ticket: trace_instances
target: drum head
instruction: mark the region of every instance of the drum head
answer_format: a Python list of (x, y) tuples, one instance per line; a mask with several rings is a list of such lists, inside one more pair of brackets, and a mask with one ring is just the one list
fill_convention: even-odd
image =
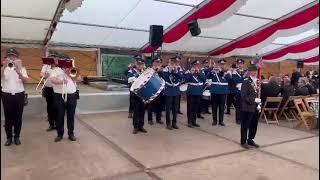
[(181, 90), (179, 91), (185, 92), (183, 91), (187, 91), (188, 85), (186, 84), (181, 84), (183, 85), (180, 85), (179, 89)]
[(145, 85), (147, 81), (151, 78), (154, 73), (154, 70), (151, 68), (149, 68), (145, 70), (133, 83), (130, 89), (130, 91), (135, 91), (133, 90), (139, 89), (144, 85)]

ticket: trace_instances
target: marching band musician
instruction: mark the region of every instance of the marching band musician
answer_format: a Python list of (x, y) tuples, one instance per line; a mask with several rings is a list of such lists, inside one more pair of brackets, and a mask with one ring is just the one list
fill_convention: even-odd
[(226, 114), (230, 114), (230, 108), (231, 104), (233, 104), (235, 108), (235, 113), (236, 123), (239, 124), (240, 124), (241, 120), (240, 113), (241, 100), (241, 96), (240, 92), (242, 83), (246, 72), (243, 68), (244, 61), (241, 59), (237, 59), (236, 61), (237, 65), (233, 64), (231, 68), (232, 77), (229, 81), (229, 85), (230, 93), (227, 98), (227, 110)]
[[(133, 134), (137, 134), (139, 132), (147, 133), (143, 126), (144, 126), (145, 105), (141, 98), (134, 94), (135, 93), (130, 91), (130, 101), (132, 102), (133, 108), (133, 128), (134, 126)], [(144, 61), (141, 56), (137, 55), (139, 56), (135, 56), (136, 62), (135, 68), (130, 72), (128, 73), (127, 78), (128, 83), (132, 85), (132, 84), (139, 76), (143, 71), (145, 67), (145, 65)]]
[[(210, 100), (204, 99), (204, 98), (203, 96), (200, 100), (200, 103), (197, 114), (197, 117), (201, 119), (205, 119), (204, 118), (201, 114), (203, 112), (208, 114), (212, 114), (209, 111)], [(205, 60), (203, 63), (202, 71), (203, 71), (206, 77), (207, 77), (208, 74), (211, 70), (210, 65), (208, 60)], [(209, 89), (208, 88), (204, 89), (205, 90)]]
[(206, 78), (205, 74), (200, 68), (200, 62), (197, 60), (191, 63), (192, 67), (190, 71), (188, 71), (185, 75), (185, 81), (188, 85), (187, 94), (187, 109), (188, 123), (188, 127), (192, 128), (195, 127), (200, 127), (196, 122), (197, 114), (200, 104), (200, 100), (203, 94), (204, 88), (204, 83), (206, 82)]
[[(125, 73), (125, 77), (128, 77), (129, 73), (136, 73), (135, 66), (135, 64), (132, 64), (132, 63), (128, 65), (128, 69)], [(133, 118), (133, 107), (131, 94), (130, 92), (129, 99), (129, 113), (128, 118)], [(132, 84), (133, 83), (128, 83), (129, 87), (130, 88)]]
[[(153, 111), (155, 112), (156, 116), (156, 122), (160, 124), (164, 124), (163, 123), (161, 119), (161, 114), (162, 110), (161, 103), (161, 98), (163, 98), (163, 97), (160, 93), (160, 95), (156, 97), (153, 101), (148, 104), (148, 123), (151, 125), (153, 125), (153, 121), (152, 116)], [(153, 65), (152, 67), (155, 72), (156, 73), (161, 74), (161, 66), (162, 60), (159, 58), (154, 58), (152, 61)]]
[(21, 144), (20, 137), (21, 128), (22, 124), (22, 116), (24, 107), (25, 95), (24, 83), (28, 80), (27, 70), (22, 65), (22, 61), (19, 57), (19, 53), (13, 48), (12, 48), (7, 51), (7, 56), (3, 62), (4, 66), (1, 69), (2, 98), (5, 117), (5, 128), (7, 139), (4, 146), (9, 146), (12, 144), (13, 132), (14, 134), (14, 142), (17, 146)]
[(223, 123), (224, 113), (225, 103), (226, 97), (229, 92), (228, 81), (231, 77), (230, 73), (226, 73), (225, 65), (226, 61), (222, 59), (218, 61), (220, 67), (216, 68), (212, 68), (214, 69), (208, 74), (207, 79), (208, 82), (211, 83), (210, 90), (211, 95), (212, 111), (213, 122), (212, 124), (213, 126), (217, 125), (217, 112), (219, 108), (219, 125), (224, 126), (225, 126), (224, 121)]
[[(47, 80), (42, 91), (42, 94), (45, 99), (46, 99), (47, 107), (47, 117), (48, 115), (49, 129), (48, 127), (47, 131), (52, 131), (52, 130), (56, 129), (56, 116), (55, 118), (56, 113), (54, 104), (53, 95), (54, 97), (53, 85), (51, 81), (49, 80)], [(55, 64), (49, 65), (48, 64), (44, 64), (42, 67), (40, 74), (40, 76), (46, 78), (44, 79), (48, 79), (51, 73), (53, 68), (55, 67)], [(57, 53), (52, 53), (47, 57), (55, 58), (57, 57)]]
[[(243, 81), (241, 89), (241, 97), (242, 101), (241, 106), (241, 146), (247, 149), (250, 147), (248, 145), (258, 148), (259, 146), (253, 140), (255, 137), (257, 129), (258, 121), (259, 114), (257, 108), (257, 104), (261, 102), (261, 98), (257, 98), (258, 88), (260, 88), (260, 84), (257, 79), (257, 68), (255, 65), (251, 65), (248, 69), (248, 77)], [(248, 136), (248, 132), (249, 130), (249, 134)]]
[[(165, 86), (164, 93), (165, 99), (166, 119), (166, 127), (169, 131), (173, 129), (171, 128), (178, 129), (177, 122), (177, 115), (180, 91), (179, 87), (181, 83), (182, 77), (182, 72), (181, 68), (179, 64), (181, 59), (179, 56), (176, 56), (171, 58), (168, 66), (163, 69), (162, 73), (162, 77), (165, 81)], [(172, 111), (172, 121), (170, 116), (171, 112), (169, 111)]]
[[(56, 122), (57, 136), (54, 141), (57, 142), (61, 141), (63, 139), (64, 131), (64, 117), (67, 113), (67, 125), (69, 140), (72, 141), (76, 141), (76, 138), (74, 134), (74, 119), (77, 102), (79, 95), (77, 89), (77, 82), (81, 82), (83, 80), (79, 74), (74, 81), (69, 75), (71, 68), (58, 67), (54, 67), (50, 75), (49, 79), (53, 85), (54, 97), (53, 95), (56, 114)], [(66, 54), (58, 54), (59, 61), (66, 60), (70, 59)]]

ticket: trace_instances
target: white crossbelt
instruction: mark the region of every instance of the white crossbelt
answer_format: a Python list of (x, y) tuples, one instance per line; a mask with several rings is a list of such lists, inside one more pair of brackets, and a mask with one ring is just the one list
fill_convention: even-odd
[(188, 83), (188, 85), (199, 86), (203, 85), (202, 81), (201, 83)]
[(173, 83), (173, 84), (166, 82), (167, 85), (174, 87), (175, 87), (180, 85), (179, 81), (178, 83)]
[(241, 90), (242, 83), (237, 83), (236, 86), (237, 89), (240, 90)]
[(228, 85), (228, 83), (214, 82), (210, 83), (212, 84), (219, 85)]

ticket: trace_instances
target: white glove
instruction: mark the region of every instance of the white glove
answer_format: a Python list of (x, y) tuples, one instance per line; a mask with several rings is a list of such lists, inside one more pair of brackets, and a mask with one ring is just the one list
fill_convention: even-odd
[(255, 98), (255, 103), (258, 103), (256, 104), (261, 103), (261, 99), (259, 98)]

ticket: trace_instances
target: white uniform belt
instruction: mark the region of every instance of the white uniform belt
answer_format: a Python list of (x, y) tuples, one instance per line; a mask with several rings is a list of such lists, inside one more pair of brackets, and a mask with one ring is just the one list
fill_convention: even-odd
[(228, 83), (214, 82), (210, 83), (212, 84), (219, 85), (228, 85)]
[(176, 83), (172, 84), (168, 82), (165, 83), (169, 86), (175, 87), (180, 85), (180, 83)]
[(203, 83), (188, 83), (188, 85), (199, 86), (203, 85)]

